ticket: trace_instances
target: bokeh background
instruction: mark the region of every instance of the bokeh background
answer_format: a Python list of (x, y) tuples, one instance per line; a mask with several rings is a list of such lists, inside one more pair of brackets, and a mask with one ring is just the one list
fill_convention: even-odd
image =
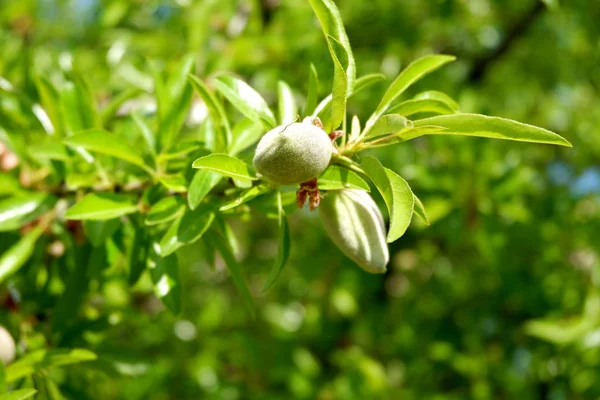
[[(351, 263), (327, 238), (316, 213), (297, 212), (292, 215), (292, 258), (275, 286), (265, 294), (260, 293), (277, 250), (277, 225), (259, 214), (233, 225), (240, 241), (244, 272), (257, 299), (259, 314), (252, 321), (221, 263), (213, 271), (194, 245), (179, 252), (184, 298), (181, 316), (170, 315), (152, 294), (147, 278), (129, 289), (121, 263), (115, 261), (92, 286), (79, 313), (72, 316), (73, 330), (60, 345), (90, 348), (100, 356), (97, 361), (48, 373), (62, 393), (50, 398), (83, 399), (587, 399), (600, 397), (600, 2), (589, 0), (338, 0), (360, 75), (382, 71), (391, 80), (411, 61), (429, 52), (455, 54), (459, 60), (420, 81), (407, 95), (434, 88), (457, 98), (462, 110), (506, 117), (548, 128), (568, 139), (574, 148), (456, 137), (426, 137), (373, 152), (384, 164), (402, 174), (422, 200), (433, 223), (428, 227), (416, 220), (403, 238), (392, 245), (389, 272), (381, 276), (369, 275)], [(198, 77), (229, 70), (244, 78), (274, 105), (278, 79), (290, 83), (302, 104), (312, 61), (318, 70), (322, 97), (330, 91), (333, 68), (323, 35), (307, 0), (0, 0), (0, 75), (31, 97), (37, 96), (33, 76), (39, 74), (58, 80), (68, 69), (84, 73), (99, 104), (134, 87), (150, 94), (154, 87), (147, 60), (168, 68), (190, 52), (195, 55)], [(14, 332), (22, 346), (50, 339), (52, 331), (43, 318), (49, 299), (23, 294), (19, 312), (0, 310), (0, 322)], [(351, 99), (348, 112), (367, 119), (386, 87), (380, 84)], [(19, 119), (13, 99), (0, 93), (0, 125), (5, 129)], [(17, 290), (11, 284), (0, 286), (0, 297)], [(152, 108), (142, 98), (136, 106)]]

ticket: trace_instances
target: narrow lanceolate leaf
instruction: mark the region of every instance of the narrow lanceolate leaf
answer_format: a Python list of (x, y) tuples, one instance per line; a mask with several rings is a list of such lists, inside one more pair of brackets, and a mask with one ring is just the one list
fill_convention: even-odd
[[(432, 117), (418, 120), (414, 122), (415, 127), (433, 125), (447, 128), (444, 130), (418, 132), (418, 136), (430, 134), (474, 136), (528, 142), (552, 144), (562, 146), (573, 147), (566, 139), (555, 133), (542, 128), (507, 119), (496, 117), (492, 117), (476, 114), (452, 114)], [(408, 131), (400, 137), (405, 141), (417, 137), (415, 132)]]
[(193, 243), (201, 238), (204, 233), (206, 232), (213, 222), (215, 215), (211, 208), (207, 206), (202, 206), (193, 210), (189, 210), (178, 220), (171, 226), (160, 241), (160, 256), (166, 257), (185, 245)]
[(22, 389), (13, 391), (0, 395), (0, 400), (25, 400), (32, 397), (37, 393), (37, 389), (26, 388), (28, 389)]
[(288, 84), (283, 81), (278, 81), (278, 115), (280, 124), (288, 124), (293, 122), (297, 120), (298, 114), (298, 110), (297, 106), (292, 89), (290, 88)]
[(369, 129), (376, 120), (386, 111), (393, 101), (399, 97), (407, 88), (427, 74), (437, 69), (447, 63), (455, 60), (455, 56), (441, 55), (430, 55), (421, 58), (408, 65), (399, 75), (390, 86), (384, 95), (378, 106), (366, 125), (366, 129)]
[(325, 128), (326, 132), (331, 132), (339, 127), (345, 117), (346, 104), (347, 98), (352, 94), (348, 90), (348, 79), (346, 73), (349, 60), (349, 56), (347, 51), (341, 43), (331, 36), (327, 35), (328, 46), (334, 65), (334, 73), (331, 108), (332, 108), (331, 118), (329, 122), (325, 121)]
[(220, 234), (208, 235), (207, 239), (212, 246), (221, 255), (227, 266), (231, 277), (235, 286), (242, 298), (251, 315), (254, 316), (256, 312), (254, 300), (249, 290), (246, 282), (243, 276), (241, 266), (236, 259), (231, 247), (225, 238)]
[(100, 113), (100, 117), (103, 126), (109, 123), (118, 111), (121, 106), (128, 101), (142, 94), (144, 92), (137, 88), (132, 88), (122, 92), (116, 96), (112, 98), (108, 104), (104, 107), (102, 109)]
[(436, 134), (436, 132), (440, 132), (446, 130), (446, 128), (432, 125), (423, 126), (407, 128), (396, 133), (376, 138), (370, 141), (366, 142), (365, 147), (370, 148), (381, 147), (395, 144), (403, 142), (412, 138), (430, 134)]
[(217, 138), (218, 146), (215, 147), (215, 151), (226, 152), (228, 149), (232, 139), (232, 133), (227, 116), (220, 101), (216, 97), (212, 91), (207, 87), (203, 81), (193, 75), (189, 75), (188, 77), (197, 93), (204, 102), (208, 110), (211, 119), (216, 127), (221, 128), (220, 133), (221, 137)]
[(85, 131), (65, 139), (64, 143), (75, 148), (80, 147), (91, 151), (116, 157), (138, 166), (150, 172), (153, 172), (146, 164), (136, 148), (126, 143), (124, 139), (103, 130), (94, 129)]
[(236, 124), (233, 129), (232, 135), (233, 137), (231, 145), (229, 149), (229, 154), (234, 156), (254, 145), (265, 133), (264, 127), (260, 124), (258, 124), (249, 119), (245, 118)]
[(159, 128), (159, 136), (161, 147), (168, 147), (173, 143), (175, 138), (178, 134), (185, 120), (191, 101), (193, 90), (189, 84), (187, 78), (190, 73), (192, 73), (195, 66), (194, 55), (188, 54), (183, 59), (176, 70), (170, 76), (162, 90), (161, 96), (162, 102), (159, 108), (160, 119)]
[(193, 210), (201, 203), (208, 194), (218, 183), (222, 178), (221, 174), (206, 169), (202, 169), (196, 172), (189, 186), (187, 196), (189, 208)]
[(158, 178), (159, 182), (166, 188), (171, 191), (177, 193), (182, 193), (187, 191), (187, 183), (185, 177), (181, 174), (174, 174), (170, 175), (165, 175)]
[(447, 105), (451, 109), (456, 113), (459, 109), (459, 105), (455, 100), (445, 93), (438, 91), (425, 91), (417, 94), (412, 100), (426, 100), (424, 99), (435, 100), (441, 102)]
[(290, 255), (291, 241), (288, 222), (282, 204), (280, 191), (277, 193), (278, 199), (279, 225), (279, 244), (277, 256), (268, 278), (263, 288), (263, 292), (267, 291), (275, 283), (284, 267), (286, 265)]
[(415, 195), (414, 196), (414, 214), (418, 215), (425, 224), (430, 225), (430, 222), (427, 216), (424, 205), (423, 204), (419, 198)]
[(28, 260), (31, 256), (35, 248), (35, 244), (42, 234), (44, 230), (40, 227), (36, 227), (24, 236), (16, 243), (2, 254), (0, 257), (0, 283), (20, 269)]
[(413, 126), (411, 121), (402, 116), (398, 114), (387, 114), (382, 116), (381, 116), (367, 133), (364, 139), (370, 139), (378, 137), (383, 135), (395, 133), (399, 132), (404, 129), (409, 128)]
[[(376, 83), (380, 82), (385, 80), (385, 75), (377, 73), (379, 74), (369, 74), (356, 79), (353, 90), (349, 98), (353, 96)], [(323, 116), (327, 115), (330, 111), (331, 107), (332, 95), (330, 94), (322, 100), (314, 110), (311, 116), (315, 117), (319, 115)]]
[(148, 265), (156, 296), (160, 298), (164, 305), (175, 315), (179, 314), (181, 307), (181, 285), (178, 262), (176, 255), (172, 254), (166, 257), (159, 256), (156, 251), (159, 245), (155, 243), (151, 252), (151, 256)]
[(448, 114), (453, 114), (455, 111), (444, 102), (432, 99), (415, 99), (411, 100), (408, 100), (390, 108), (388, 112), (404, 116), (408, 116), (419, 113), (433, 113), (445, 115)]
[(43, 193), (29, 192), (0, 201), (0, 232), (17, 230), (27, 223), (35, 219), (53, 203), (54, 199)]
[(414, 208), (414, 196), (407, 182), (393, 171), (382, 166), (380, 162), (373, 157), (368, 156), (363, 159), (361, 165), (364, 170), (369, 176), (381, 194), (385, 202), (389, 212), (390, 220), (390, 225), (387, 237), (387, 241), (390, 243), (401, 237), (406, 231), (411, 221)]
[(335, 165), (330, 165), (318, 179), (318, 185), (319, 189), (324, 190), (360, 189), (358, 190), (370, 191), (369, 185), (357, 173), (342, 167)]
[(192, 165), (193, 168), (204, 169), (212, 171), (228, 177), (244, 180), (254, 180), (257, 178), (250, 174), (247, 164), (237, 158), (224, 154), (213, 154), (200, 158), (194, 161)]
[(321, 27), (326, 37), (329, 35), (341, 44), (348, 56), (348, 62), (345, 68), (345, 74), (347, 78), (347, 98), (353, 92), (356, 70), (355, 62), (348, 37), (347, 36), (339, 10), (333, 0), (310, 0), (311, 5), (321, 24)]
[(28, 146), (27, 149), (32, 158), (43, 161), (48, 160), (69, 161), (70, 157), (69, 152), (68, 154), (67, 149), (63, 144), (54, 142), (48, 142), (44, 143), (34, 144)]
[(215, 80), (214, 84), (217, 90), (239, 111), (244, 115), (254, 121), (263, 124), (264, 128), (271, 129), (276, 126), (276, 121), (274, 116), (267, 104), (260, 94), (247, 84), (239, 79), (229, 75), (220, 75)]
[(144, 221), (145, 225), (155, 225), (171, 221), (182, 215), (185, 209), (184, 201), (179, 196), (169, 196), (162, 199), (151, 207), (151, 208), (148, 212)]
[(319, 86), (318, 75), (315, 65), (311, 63), (310, 68), (310, 72), (308, 90), (306, 99), (306, 103), (304, 112), (304, 116), (308, 116), (312, 114), (317, 104)]
[(47, 77), (40, 75), (33, 78), (40, 98), (41, 105), (46, 112), (51, 121), (54, 132), (59, 136), (62, 136), (63, 132), (62, 126), (59, 93), (57, 90)]
[(154, 133), (146, 121), (139, 113), (135, 111), (131, 113), (132, 118), (135, 123), (145, 142), (148, 149), (152, 155), (156, 155), (156, 139)]
[(268, 192), (271, 188), (267, 185), (258, 185), (250, 188), (240, 193), (238, 197), (233, 200), (228, 202), (219, 208), (220, 211), (226, 211), (232, 209), (241, 205), (263, 194)]
[(105, 246), (105, 241), (113, 235), (121, 225), (121, 223), (118, 218), (114, 219), (101, 221), (87, 220), (83, 221), (83, 225), (86, 236), (93, 246), (96, 247)]
[(69, 209), (65, 214), (65, 219), (76, 220), (106, 220), (116, 218), (128, 214), (137, 212), (139, 207), (127, 197), (122, 195), (103, 193), (91, 193), (86, 195), (83, 199)]
[(6, 381), (10, 383), (31, 375), (44, 369), (95, 360), (97, 358), (96, 354), (88, 350), (76, 348), (74, 349), (68, 349), (38, 350), (28, 354), (6, 367)]

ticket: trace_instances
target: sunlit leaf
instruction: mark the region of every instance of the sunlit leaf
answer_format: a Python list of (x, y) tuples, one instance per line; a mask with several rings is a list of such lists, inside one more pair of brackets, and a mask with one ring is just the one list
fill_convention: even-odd
[(311, 115), (315, 109), (317, 104), (318, 96), (319, 85), (318, 74), (314, 64), (311, 63), (310, 68), (310, 73), (309, 80), (308, 91), (306, 99), (306, 103), (304, 113), (305, 116)]
[(32, 221), (49, 208), (54, 203), (55, 199), (47, 194), (35, 192), (27, 192), (0, 201), (0, 232), (17, 230), (27, 223)]
[(42, 369), (81, 363), (82, 362), (91, 361), (97, 358), (96, 354), (89, 350), (88, 349), (65, 349), (37, 350), (26, 355), (10, 365), (6, 369), (6, 380), (10, 383), (31, 375), (36, 372), (41, 371)]
[(363, 138), (369, 139), (375, 138), (384, 135), (399, 132), (405, 128), (409, 128), (413, 126), (412, 122), (400, 115), (396, 114), (387, 114), (380, 117), (375, 123), (370, 130), (367, 131), (367, 135)]
[(394, 172), (382, 166), (380, 162), (374, 157), (368, 156), (362, 160), (361, 166), (369, 176), (381, 194), (385, 202), (389, 212), (390, 218), (390, 225), (387, 237), (387, 241), (391, 243), (401, 237), (406, 231), (411, 221), (414, 208), (415, 198), (407, 182)]
[(37, 241), (43, 233), (43, 227), (38, 226), (23, 236), (20, 240), (5, 251), (0, 256), (0, 283), (20, 269), (29, 259), (33, 253)]
[(267, 185), (258, 185), (250, 188), (240, 193), (238, 197), (233, 200), (228, 202), (219, 208), (220, 211), (226, 211), (232, 209), (241, 205), (267, 192), (272, 189)]
[(390, 108), (387, 112), (398, 114), (406, 117), (418, 113), (426, 113), (449, 114), (453, 114), (455, 111), (444, 102), (432, 99), (414, 99), (412, 100), (408, 100)]
[(367, 122), (366, 129), (368, 130), (390, 106), (392, 102), (400, 96), (407, 88), (427, 74), (434, 71), (445, 64), (455, 60), (455, 56), (441, 55), (428, 55), (413, 62), (406, 67), (392, 83), (384, 95), (373, 114)]
[(420, 132), (408, 131), (400, 135), (401, 139), (405, 141), (423, 135), (431, 134), (448, 135), (461, 135), (529, 142), (552, 144), (569, 147), (572, 147), (569, 142), (557, 134), (542, 128), (510, 120), (497, 117), (492, 117), (476, 114), (454, 114), (450, 115), (444, 115), (427, 118), (414, 121), (414, 126), (419, 127), (429, 125), (433, 125), (442, 127), (447, 129), (428, 132), (428, 131)]
[(332, 111), (331, 118), (325, 121), (325, 131), (329, 132), (338, 128), (345, 118), (346, 102), (351, 93), (348, 89), (348, 80), (346, 73), (349, 61), (349, 55), (344, 47), (341, 43), (331, 36), (327, 35), (328, 46), (334, 65), (334, 72), (331, 107)]
[(89, 193), (84, 198), (69, 209), (65, 214), (65, 219), (78, 220), (106, 220), (116, 218), (128, 214), (138, 212), (138, 206), (131, 201), (129, 197), (122, 195), (106, 193)]
[(293, 122), (297, 119), (298, 115), (298, 110), (297, 106), (292, 89), (290, 88), (288, 84), (283, 81), (278, 81), (278, 114), (280, 124), (288, 124)]
[(193, 210), (201, 203), (208, 194), (218, 183), (223, 176), (219, 173), (214, 172), (208, 169), (201, 169), (196, 172), (190, 183), (187, 196), (189, 208)]
[(213, 154), (199, 158), (192, 163), (192, 168), (205, 169), (230, 177), (245, 180), (254, 180), (257, 178), (250, 174), (247, 164), (237, 158), (224, 154)]
[(311, 5), (321, 24), (325, 37), (330, 36), (340, 43), (343, 47), (347, 56), (348, 61), (344, 68), (344, 72), (347, 80), (347, 92), (346, 97), (349, 97), (353, 91), (356, 74), (356, 69), (355, 62), (349, 40), (345, 30), (343, 22), (338, 8), (333, 0), (310, 0)]
[(187, 244), (193, 243), (202, 237), (211, 225), (215, 216), (210, 206), (202, 206), (192, 210), (187, 210), (183, 216), (174, 223), (171, 226), (160, 241), (160, 249), (159, 253), (163, 257), (170, 255), (180, 248)]
[(247, 149), (257, 143), (266, 132), (263, 126), (249, 119), (243, 119), (234, 126), (233, 131), (233, 137), (229, 152), (230, 155), (234, 156)]
[(153, 172), (145, 163), (142, 157), (139, 153), (137, 149), (127, 143), (116, 135), (110, 133), (102, 130), (89, 130), (77, 134), (64, 140), (65, 144), (76, 148), (80, 147), (91, 151), (116, 157), (138, 166), (151, 173)]
[(131, 116), (147, 146), (147, 147), (151, 154), (156, 155), (156, 143), (155, 134), (145, 120), (140, 114), (136, 112), (132, 112)]
[(215, 80), (214, 84), (217, 90), (236, 108), (245, 116), (256, 122), (264, 125), (266, 129), (271, 129), (276, 126), (275, 118), (262, 96), (246, 83), (230, 75), (220, 75)]
[(318, 189), (325, 190), (357, 189), (361, 190), (370, 191), (369, 184), (356, 173), (345, 168), (335, 165), (330, 165), (318, 179)]
[(28, 389), (22, 389), (16, 390), (0, 395), (0, 400), (24, 400), (30, 398), (36, 394), (38, 390), (30, 388), (26, 388)]
[(414, 214), (418, 215), (425, 224), (430, 225), (430, 222), (427, 216), (424, 205), (423, 204), (419, 198), (415, 195), (414, 196)]
[(181, 310), (181, 284), (179, 272), (179, 267), (177, 258), (174, 254), (164, 257), (159, 256), (156, 251), (158, 244), (155, 243), (151, 252), (151, 256), (148, 265), (156, 296), (161, 299), (162, 303), (175, 315), (179, 314)]
[(148, 226), (164, 223), (173, 220), (182, 215), (185, 209), (185, 205), (182, 199), (177, 196), (169, 196), (162, 199), (157, 203), (153, 205), (146, 215), (144, 222)]

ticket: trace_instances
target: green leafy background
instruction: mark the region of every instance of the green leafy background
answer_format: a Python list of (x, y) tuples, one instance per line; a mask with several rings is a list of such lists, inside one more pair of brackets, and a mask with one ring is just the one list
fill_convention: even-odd
[[(550, 129), (568, 140), (574, 148), (434, 134), (366, 152), (406, 180), (425, 206), (430, 226), (416, 219), (400, 239), (390, 244), (391, 261), (386, 275), (369, 275), (345, 258), (327, 237), (316, 213), (295, 210), (293, 192), (262, 194), (252, 183), (253, 172), (235, 165), (235, 174), (224, 178), (212, 168), (192, 168), (192, 161), (226, 152), (248, 162), (259, 135), (294, 114), (291, 100), (308, 112), (334, 88), (334, 107), (347, 91), (339, 81), (354, 74), (335, 23), (327, 27), (325, 37), (311, 4), (319, 1), (148, 0), (24, 0), (0, 2), (0, 141), (20, 158), (20, 167), (0, 173), (0, 321), (18, 341), (17, 361), (0, 371), (0, 399), (278, 399), (499, 398), (584, 399), (600, 397), (600, 240), (600, 3), (592, 1), (452, 0), (337, 0), (354, 58), (357, 78), (380, 72), (386, 78), (353, 95), (346, 104), (348, 116), (357, 115), (364, 126), (392, 81), (413, 61), (428, 54), (454, 54), (457, 60), (428, 75), (401, 94), (403, 102), (424, 91), (442, 91), (455, 98), (462, 112), (499, 116)], [(238, 113), (232, 88), (245, 81), (266, 100)], [(419, 106), (450, 114), (454, 106), (435, 96)], [(233, 205), (223, 211), (205, 200), (212, 189)], [(304, 106), (318, 74), (318, 100)], [(231, 176), (240, 191), (223, 190)], [(28, 223), (43, 215), (40, 228), (28, 229)], [(188, 195), (164, 201), (167, 191)], [(50, 214), (62, 210), (65, 220), (55, 221)], [(382, 210), (387, 208), (383, 198), (372, 191)], [(289, 255), (280, 237), (291, 243)], [(239, 212), (250, 205), (252, 214)], [(365, 185), (356, 174), (354, 184)]]

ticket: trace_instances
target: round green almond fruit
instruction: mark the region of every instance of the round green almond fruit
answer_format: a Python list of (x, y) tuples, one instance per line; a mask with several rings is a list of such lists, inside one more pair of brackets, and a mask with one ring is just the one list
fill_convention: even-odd
[(333, 241), (347, 257), (351, 259), (367, 272), (374, 273), (384, 273), (389, 260), (389, 253), (386, 241), (386, 232), (383, 218), (379, 209), (374, 201), (366, 191), (348, 189), (347, 190), (329, 191), (323, 198), (319, 207), (320, 215), (324, 223), (326, 230)]
[(317, 177), (328, 167), (333, 151), (333, 146), (329, 137), (325, 131), (311, 123), (294, 123), (279, 126), (266, 133), (258, 143), (253, 161), (256, 171), (268, 180), (281, 185), (302, 183)]
[(4, 327), (0, 326), (0, 361), (4, 363), (4, 365), (8, 365), (14, 360), (16, 352), (16, 348), (14, 340), (11, 335)]

